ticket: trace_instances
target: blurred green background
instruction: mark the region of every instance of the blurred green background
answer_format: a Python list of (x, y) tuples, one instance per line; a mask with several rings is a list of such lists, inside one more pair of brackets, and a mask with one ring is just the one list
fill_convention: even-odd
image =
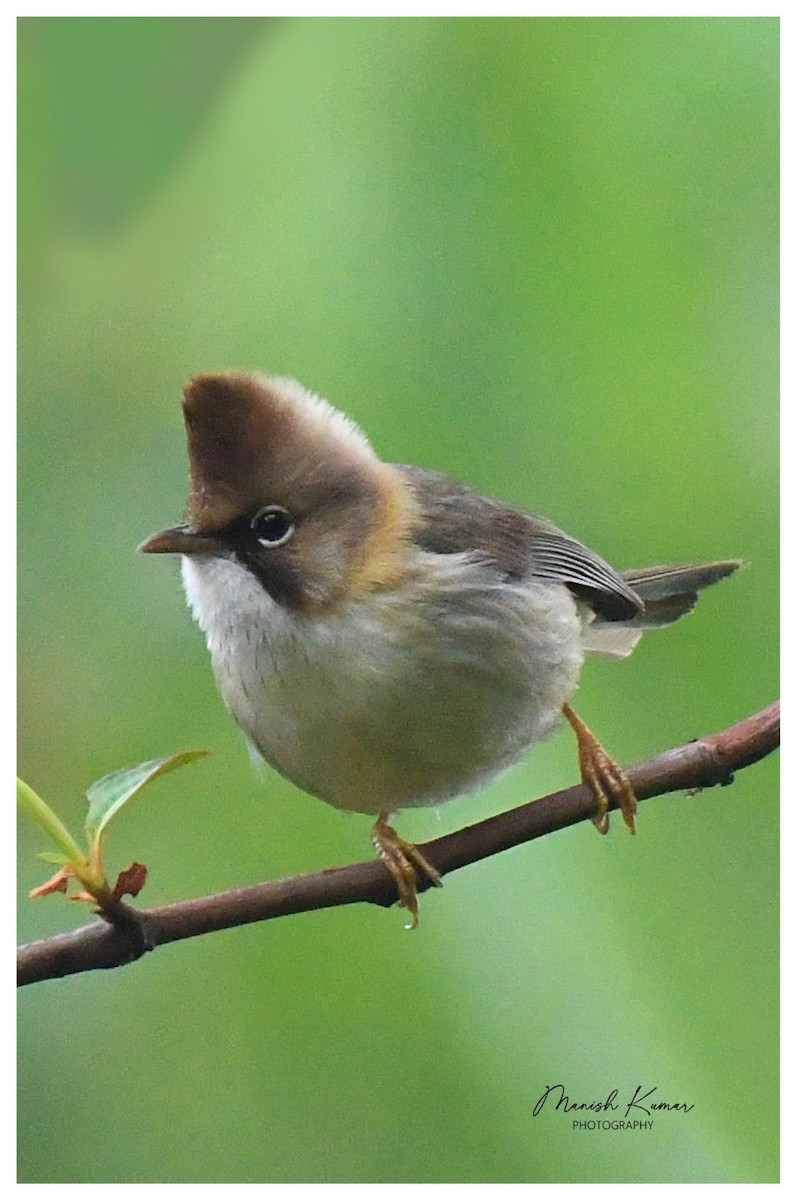
[[(553, 519), (620, 567), (739, 554), (751, 567), (706, 596), (693, 618), (645, 640), (631, 661), (588, 663), (576, 706), (614, 754), (628, 762), (734, 722), (775, 698), (777, 686), (777, 20), (771, 19), (38, 19), (20, 21), (20, 773), (78, 827), (86, 785), (112, 769), (187, 747), (210, 747), (214, 756), (161, 781), (123, 813), (111, 834), (110, 865), (149, 864), (148, 906), (367, 857), (369, 818), (340, 814), (251, 766), (242, 739), (217, 698), (203, 641), (183, 605), (176, 562), (136, 556), (137, 542), (181, 516), (187, 484), (179, 386), (190, 374), (242, 366), (295, 376), (353, 415), (385, 458), (436, 467)], [(777, 762), (743, 771), (733, 788), (645, 803), (635, 840), (617, 822), (606, 840), (583, 825), (466, 870), (423, 899), (419, 932), (406, 934), (402, 913), (363, 906), (305, 915), (168, 946), (131, 967), (35, 986), (20, 993), (20, 1178), (27, 1182), (773, 1181), (777, 1176)], [(420, 841), (575, 781), (574, 739), (566, 729), (484, 794), (398, 819), (404, 835)], [(544, 1086), (560, 1081), (578, 1101), (657, 1086), (659, 1098), (695, 1104), (691, 1114), (657, 1115), (652, 1132), (576, 1132), (562, 1113), (531, 1114)], [(41, 835), (21, 828), (21, 938), (28, 940), (84, 922), (84, 908), (25, 896), (44, 876)]]

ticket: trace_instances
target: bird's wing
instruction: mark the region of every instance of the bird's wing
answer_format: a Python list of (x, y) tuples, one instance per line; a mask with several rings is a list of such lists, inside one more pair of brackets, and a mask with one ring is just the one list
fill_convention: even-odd
[(597, 615), (607, 621), (621, 621), (633, 618), (645, 606), (631, 586), (600, 557), (547, 521), (481, 495), (473, 489), (439, 473), (402, 465), (399, 469), (421, 508), (422, 519), (414, 534), (415, 542), (424, 549), (441, 554), (475, 552), (485, 554), (508, 579), (538, 578), (562, 583), (592, 607)]

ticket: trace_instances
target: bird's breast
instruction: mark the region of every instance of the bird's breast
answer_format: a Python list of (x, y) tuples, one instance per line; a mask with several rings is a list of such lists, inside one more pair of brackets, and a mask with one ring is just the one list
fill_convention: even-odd
[(183, 573), (189, 603), (207, 639), (216, 678), (227, 706), (257, 752), (301, 788), (341, 809), (372, 813), (435, 804), (480, 786), (518, 760), (531, 745), (548, 735), (556, 724), (562, 704), (574, 693), (583, 657), (581, 620), (574, 599), (564, 586), (542, 582), (505, 583), (488, 564), (466, 556), (419, 552), (412, 570), (395, 587), (371, 591), (323, 615), (298, 615), (275, 602), (247, 570), (232, 559), (184, 558)]

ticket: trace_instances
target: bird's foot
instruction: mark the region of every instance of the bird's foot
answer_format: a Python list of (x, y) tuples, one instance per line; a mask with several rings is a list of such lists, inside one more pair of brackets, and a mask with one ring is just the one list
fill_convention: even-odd
[(620, 811), (626, 825), (631, 833), (635, 833), (635, 815), (637, 808), (637, 801), (627, 776), (608, 754), (592, 732), (568, 704), (564, 704), (562, 712), (576, 734), (582, 780), (591, 790), (597, 802), (598, 812), (592, 819), (599, 832), (604, 835), (609, 829), (609, 809), (613, 801)]
[(434, 886), (442, 886), (442, 880), (437, 870), (431, 865), (414, 845), (401, 838), (389, 823), (387, 815), (383, 813), (379, 815), (372, 831), (371, 838), (377, 852), (389, 871), (397, 887), (400, 904), (408, 911), (410, 918), (409, 930), (418, 926), (417, 871), (422, 872)]

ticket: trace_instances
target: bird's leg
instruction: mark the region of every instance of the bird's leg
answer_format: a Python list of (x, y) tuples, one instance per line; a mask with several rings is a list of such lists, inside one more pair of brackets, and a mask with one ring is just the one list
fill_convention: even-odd
[(372, 831), (371, 838), (377, 852), (389, 871), (398, 889), (400, 903), (410, 914), (411, 922), (406, 928), (415, 928), (418, 924), (417, 881), (416, 868), (426, 876), (434, 886), (442, 886), (442, 881), (438, 872), (424, 857), (414, 845), (402, 839), (389, 823), (389, 813), (380, 813)]
[(637, 801), (627, 776), (606, 752), (593, 733), (575, 713), (568, 703), (561, 710), (576, 735), (582, 780), (591, 790), (598, 804), (598, 813), (592, 820), (601, 834), (607, 833), (609, 828), (609, 809), (612, 799), (620, 810), (624, 821), (631, 833), (635, 833), (635, 816)]

